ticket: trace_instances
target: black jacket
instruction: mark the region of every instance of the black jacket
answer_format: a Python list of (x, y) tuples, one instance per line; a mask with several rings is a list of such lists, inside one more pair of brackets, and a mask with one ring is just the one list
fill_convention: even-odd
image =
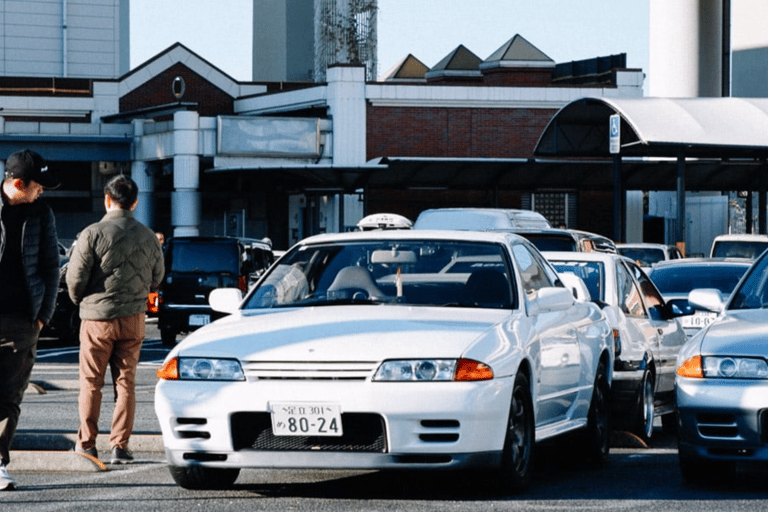
[[(50, 207), (46, 204), (38, 200), (28, 206), (28, 215), (23, 224), (22, 257), (26, 284), (28, 291), (30, 320), (34, 321), (38, 319), (47, 324), (51, 321), (55, 310), (59, 280), (59, 254), (54, 215)], [(0, 193), (0, 258), (6, 247), (6, 231), (2, 221), (3, 197)]]

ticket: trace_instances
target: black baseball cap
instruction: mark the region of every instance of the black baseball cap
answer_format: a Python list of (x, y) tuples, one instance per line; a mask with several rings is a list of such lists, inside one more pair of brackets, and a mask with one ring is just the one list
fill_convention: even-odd
[(54, 189), (60, 186), (60, 181), (48, 169), (47, 164), (41, 155), (31, 150), (25, 149), (14, 153), (9, 156), (6, 161), (5, 166), (6, 177), (21, 179), (27, 181), (35, 181), (47, 189)]

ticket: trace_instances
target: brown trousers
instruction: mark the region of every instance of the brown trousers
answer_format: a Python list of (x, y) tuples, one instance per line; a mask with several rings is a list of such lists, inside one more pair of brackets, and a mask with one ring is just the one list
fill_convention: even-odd
[(78, 445), (85, 450), (95, 447), (102, 399), (102, 394), (107, 366), (111, 369), (115, 399), (115, 406), (111, 425), (110, 446), (126, 449), (133, 429), (135, 406), (135, 377), (142, 343), (145, 336), (145, 316), (143, 312), (135, 315), (107, 320), (82, 320), (80, 333), (79, 380), (80, 385), (79, 404), (80, 427), (78, 433)]

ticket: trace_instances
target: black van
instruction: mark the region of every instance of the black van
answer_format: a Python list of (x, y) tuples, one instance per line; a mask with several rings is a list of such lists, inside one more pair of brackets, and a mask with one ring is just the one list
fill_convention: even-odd
[(175, 343), (176, 335), (181, 332), (190, 332), (224, 315), (213, 311), (208, 304), (208, 297), (213, 288), (236, 287), (245, 292), (251, 282), (267, 269), (274, 259), (270, 245), (262, 240), (233, 237), (173, 237), (167, 241), (165, 251), (165, 276), (160, 288), (158, 310), (158, 325), (161, 332), (162, 344), (171, 346)]

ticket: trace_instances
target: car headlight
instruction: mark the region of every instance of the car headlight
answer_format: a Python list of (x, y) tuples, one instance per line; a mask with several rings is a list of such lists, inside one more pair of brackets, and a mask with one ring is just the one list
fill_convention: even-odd
[(760, 379), (768, 378), (768, 364), (764, 359), (744, 357), (725, 357), (703, 356), (703, 369), (705, 377), (729, 378)]
[(451, 381), (467, 381), (488, 380), (493, 378), (493, 373), (490, 367), (482, 363), (467, 359), (416, 359), (412, 360), (392, 360), (383, 362), (377, 370), (372, 381), (393, 382), (414, 381), (418, 382)]
[(245, 380), (244, 374), (240, 363), (234, 359), (202, 358), (174, 358), (165, 363), (158, 371), (157, 375), (160, 379), (169, 380), (207, 380), (230, 381), (238, 381)]
[(762, 358), (719, 356), (694, 356), (679, 366), (677, 370), (677, 375), (692, 378), (714, 378), (737, 379), (768, 379), (768, 362)]

